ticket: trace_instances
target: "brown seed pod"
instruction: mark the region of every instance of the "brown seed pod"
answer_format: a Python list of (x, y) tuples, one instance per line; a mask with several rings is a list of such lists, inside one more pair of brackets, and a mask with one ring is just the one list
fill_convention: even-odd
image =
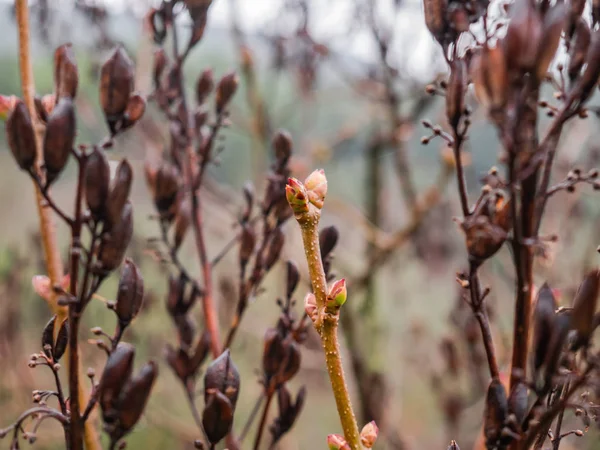
[(62, 323), (57, 336), (53, 351), (53, 357), (55, 361), (59, 361), (64, 354), (66, 350), (68, 342), (69, 326), (68, 319), (65, 319)]
[(262, 363), (263, 373), (267, 385), (273, 377), (279, 372), (282, 364), (286, 357), (286, 352), (284, 346), (283, 337), (277, 328), (269, 328), (265, 333)]
[(212, 70), (206, 68), (201, 74), (198, 78), (196, 85), (196, 99), (197, 105), (202, 105), (210, 94), (214, 88), (214, 79)]
[(573, 89), (575, 93), (579, 95), (581, 104), (589, 98), (593, 89), (597, 84), (600, 73), (600, 30), (595, 30), (592, 35), (586, 58), (587, 65), (577, 83)]
[(141, 368), (139, 373), (130, 380), (125, 387), (119, 399), (119, 410), (118, 417), (120, 438), (129, 432), (139, 420), (144, 410), (152, 389), (154, 383), (158, 375), (158, 366), (154, 361), (150, 361)]
[(64, 168), (67, 162), (75, 142), (76, 128), (76, 122), (74, 106), (70, 97), (63, 97), (58, 103), (49, 116), (45, 133), (43, 145), (44, 165), (46, 170), (47, 184), (52, 183), (59, 175)]
[(59, 100), (64, 97), (75, 98), (78, 86), (78, 69), (72, 45), (69, 43), (61, 46), (56, 49), (54, 55), (54, 69), (55, 91), (56, 98)]
[(121, 119), (127, 107), (133, 89), (134, 77), (134, 67), (130, 58), (122, 47), (118, 46), (112, 53), (106, 62), (102, 65), (100, 77), (100, 102), (105, 115), (106, 120), (110, 129), (113, 134), (117, 131), (117, 124)]
[(517, 424), (520, 428), (526, 416), (528, 409), (528, 389), (526, 384), (522, 382), (517, 382), (512, 388), (508, 400), (508, 411), (510, 414), (514, 414)]
[(106, 211), (106, 205), (109, 193), (110, 177), (110, 169), (108, 161), (104, 152), (95, 146), (94, 149), (87, 159), (86, 166), (86, 173), (84, 182), (85, 196), (87, 205), (94, 220), (98, 221), (103, 219)]
[(530, 72), (536, 70), (536, 64), (540, 50), (540, 46), (545, 45), (542, 41), (543, 37), (543, 25), (541, 16), (534, 3), (530, 0), (516, 0), (510, 9), (509, 18), (509, 23), (504, 41), (504, 46), (506, 58), (506, 62), (509, 72), (515, 70), (517, 75), (523, 72)]
[(508, 76), (505, 58), (505, 49), (499, 44), (495, 47), (483, 47), (480, 52), (473, 55), (471, 63), (471, 77), (473, 81), (476, 95), (480, 103), (485, 107), (493, 114), (497, 111), (502, 111), (507, 100), (508, 90)]
[(456, 59), (450, 63), (450, 76), (446, 91), (446, 112), (449, 123), (453, 128), (457, 127), (465, 109), (465, 104), (464, 100), (467, 87), (467, 67), (464, 59)]
[(574, 38), (569, 49), (569, 55), (568, 76), (572, 84), (578, 79), (585, 61), (590, 43), (591, 39), (591, 32), (588, 24), (583, 18), (579, 17), (575, 26)]
[(42, 333), (42, 339), (41, 343), (43, 352), (50, 358), (53, 356), (54, 340), (54, 328), (56, 321), (57, 317), (58, 316), (54, 315), (45, 326)]
[(424, 12), (426, 25), (433, 37), (445, 48), (447, 44), (446, 41), (446, 36), (449, 26), (447, 16), (448, 0), (424, 0), (423, 4), (424, 6)]
[(543, 20), (542, 33), (542, 45), (539, 46), (536, 62), (536, 76), (539, 81), (543, 80), (546, 75), (549, 66), (555, 56), (560, 41), (561, 35), (567, 21), (568, 15), (567, 7), (562, 3), (558, 3), (546, 12)]
[(573, 308), (571, 314), (572, 328), (577, 331), (577, 338), (576, 347), (587, 345), (594, 330), (594, 315), (596, 312), (598, 301), (598, 297), (600, 293), (600, 271), (596, 269), (587, 274), (579, 287), (574, 299)]
[(285, 241), (285, 237), (280, 227), (274, 229), (264, 261), (264, 266), (267, 271), (271, 269), (278, 260), (282, 250)]
[(277, 381), (278, 385), (281, 385), (292, 379), (299, 371), (301, 362), (301, 353), (298, 344), (289, 335), (284, 342), (285, 353), (286, 355), (284, 362), (285, 364), (281, 367), (277, 377)]
[(127, 258), (123, 267), (119, 283), (115, 309), (119, 322), (122, 327), (126, 327), (140, 311), (144, 297), (144, 285), (142, 276), (139, 268), (135, 265), (131, 259)]
[(286, 298), (291, 298), (292, 295), (298, 284), (299, 280), (299, 272), (297, 267), (293, 261), (289, 260), (286, 264)]
[(228, 398), (220, 390), (210, 390), (205, 396), (206, 400), (202, 420), (203, 427), (208, 438), (211, 444), (215, 444), (222, 440), (227, 435), (231, 429), (233, 421), (234, 408)]
[(538, 293), (533, 318), (534, 323), (533, 342), (532, 346), (533, 354), (533, 370), (535, 375), (539, 370), (546, 359), (554, 324), (555, 314), (557, 303), (551, 290), (547, 283), (543, 284)]
[(327, 258), (329, 256), (336, 246), (339, 238), (339, 233), (338, 229), (334, 226), (329, 226), (320, 231), (319, 238), (321, 255), (323, 259)]
[(272, 438), (274, 444), (278, 442), (284, 434), (286, 434), (293, 426), (303, 407), (306, 394), (306, 387), (302, 386), (299, 391), (294, 402), (292, 402), (291, 396), (289, 391), (284, 384), (277, 391), (277, 397), (279, 414), (271, 428)]
[(242, 231), (240, 237), (239, 262), (242, 269), (245, 268), (254, 251), (255, 246), (256, 242), (256, 238), (254, 230), (251, 225), (246, 223), (242, 227)]
[(486, 399), (484, 417), (484, 435), (486, 439), (487, 448), (497, 448), (497, 442), (501, 439), (501, 431), (504, 426), (508, 411), (507, 397), (505, 389), (499, 378), (493, 378), (488, 388)]
[(571, 328), (571, 319), (570, 314), (565, 313), (556, 314), (545, 360), (543, 366), (545, 370), (542, 389), (543, 392), (548, 392), (553, 384), (553, 376), (557, 373), (559, 365), (564, 353), (562, 348), (565, 346), (565, 342)]
[(120, 395), (131, 375), (133, 368), (133, 361), (135, 353), (135, 349), (131, 344), (125, 343), (119, 343), (108, 359), (102, 375), (99, 387), (99, 397), (98, 402), (102, 410), (104, 422), (111, 423), (117, 419), (118, 413), (116, 409), (118, 405)]
[(224, 75), (218, 83), (216, 88), (215, 105), (216, 110), (217, 114), (221, 114), (226, 108), (237, 89), (239, 82), (238, 75), (234, 72)]
[(125, 112), (124, 112), (122, 129), (126, 129), (134, 125), (143, 115), (145, 111), (146, 107), (146, 100), (139, 94), (133, 94), (129, 99)]
[(231, 358), (229, 349), (227, 349), (207, 367), (204, 378), (205, 400), (208, 403), (210, 392), (219, 391), (225, 395), (231, 403), (233, 409), (235, 409), (240, 387), (240, 377), (237, 368)]
[(278, 130), (275, 134), (272, 140), (272, 146), (274, 150), (275, 156), (279, 167), (286, 166), (292, 153), (292, 149), (293, 147), (291, 135), (287, 131), (283, 130)]
[(133, 177), (133, 170), (127, 159), (123, 159), (119, 164), (106, 202), (107, 216), (107, 224), (110, 228), (116, 223), (121, 220), (123, 209), (128, 200), (130, 193)]
[(128, 201), (123, 208), (120, 220), (111, 227), (109, 231), (104, 233), (101, 247), (98, 259), (102, 270), (107, 273), (113, 270), (121, 264), (127, 248), (131, 239), (133, 232), (133, 208), (131, 202)]
[(176, 168), (172, 164), (164, 163), (156, 173), (154, 184), (154, 203), (161, 217), (169, 221), (173, 220), (178, 209), (180, 185), (179, 181), (180, 177)]

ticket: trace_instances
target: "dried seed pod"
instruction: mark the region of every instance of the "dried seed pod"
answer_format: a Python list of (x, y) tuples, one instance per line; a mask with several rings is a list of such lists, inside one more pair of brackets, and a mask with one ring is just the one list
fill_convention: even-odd
[(111, 227), (110, 231), (104, 233), (101, 248), (98, 259), (102, 270), (106, 273), (111, 271), (120, 265), (122, 261), (132, 236), (133, 232), (133, 209), (132, 204), (128, 201), (123, 208), (120, 220)]
[(272, 236), (270, 240), (269, 246), (264, 261), (264, 268), (268, 271), (272, 268), (279, 258), (285, 241), (285, 237), (280, 227), (278, 227), (273, 230)]
[(54, 328), (57, 317), (58, 316), (54, 315), (45, 326), (42, 333), (42, 339), (41, 343), (43, 352), (51, 359), (53, 355), (54, 341)]
[(246, 266), (254, 251), (255, 246), (256, 242), (256, 238), (254, 230), (251, 225), (246, 223), (242, 227), (240, 238), (239, 263), (243, 270)]
[(211, 336), (209, 330), (204, 330), (201, 336), (196, 345), (194, 353), (190, 361), (190, 369), (194, 375), (207, 357), (209, 355), (211, 342)]
[(220, 391), (226, 396), (231, 403), (233, 409), (235, 409), (240, 387), (240, 377), (237, 368), (231, 358), (229, 349), (227, 349), (207, 367), (204, 379), (205, 399), (208, 403), (208, 397), (211, 391)]
[(226, 108), (237, 89), (239, 82), (238, 76), (234, 71), (222, 77), (216, 87), (215, 106), (217, 114), (221, 114)]
[(485, 46), (477, 53), (472, 57), (471, 66), (471, 77), (473, 81), (476, 95), (480, 103), (489, 110), (492, 115), (498, 111), (502, 111), (507, 100), (508, 90), (508, 76), (504, 48), (500, 44), (493, 48)]
[(106, 204), (108, 226), (110, 227), (119, 221), (122, 215), (123, 209), (128, 200), (130, 193), (133, 177), (133, 170), (127, 159), (122, 159), (116, 170), (116, 174), (111, 187)]
[(272, 440), (273, 444), (277, 443), (293, 426), (303, 407), (306, 394), (306, 387), (302, 386), (297, 394), (295, 402), (292, 402), (291, 396), (285, 385), (282, 385), (277, 391), (277, 397), (279, 414), (278, 415), (270, 429), (272, 436)]
[(454, 128), (458, 127), (459, 122), (465, 110), (465, 95), (467, 88), (467, 67), (464, 59), (455, 59), (450, 64), (450, 76), (446, 91), (446, 112), (449, 123)]
[(100, 77), (100, 102), (109, 128), (113, 134), (117, 131), (117, 124), (121, 119), (127, 107), (133, 89), (134, 77), (134, 67), (130, 58), (122, 47), (118, 46), (112, 53), (106, 62), (102, 65)]
[(572, 84), (578, 79), (585, 61), (590, 43), (591, 39), (591, 32), (589, 26), (585, 20), (580, 17), (577, 21), (575, 27), (574, 38), (569, 49), (569, 55), (568, 76)]
[(177, 376), (184, 384), (193, 373), (191, 368), (190, 357), (184, 349), (180, 348), (176, 350), (170, 345), (168, 343), (165, 349), (165, 358), (168, 364)]
[(517, 382), (512, 388), (508, 400), (508, 412), (515, 415), (516, 421), (520, 428), (526, 416), (528, 409), (528, 392), (527, 385), (522, 382)]
[(143, 303), (144, 293), (144, 285), (142, 276), (139, 269), (131, 259), (127, 258), (122, 270), (118, 288), (115, 310), (120, 324), (123, 328), (127, 326), (139, 312)]
[(299, 371), (301, 363), (301, 353), (298, 344), (289, 335), (284, 342), (284, 349), (286, 356), (283, 364), (280, 368), (277, 378), (277, 385), (281, 385), (292, 379)]
[(154, 188), (154, 202), (157, 209), (161, 216), (167, 220), (171, 221), (175, 216), (178, 204), (178, 199), (180, 187), (179, 180), (179, 175), (176, 168), (173, 165), (165, 163), (159, 169), (156, 174)]
[(536, 62), (536, 76), (539, 81), (543, 80), (546, 75), (549, 66), (555, 56), (560, 41), (561, 35), (567, 21), (568, 15), (567, 7), (562, 3), (557, 3), (549, 10), (546, 13), (543, 20), (542, 33), (542, 40), (543, 44), (539, 46)]
[(547, 283), (543, 284), (538, 293), (533, 318), (534, 323), (533, 342), (532, 348), (533, 352), (533, 372), (537, 373), (546, 359), (554, 324), (555, 314), (557, 303), (551, 290)]
[(34, 98), (34, 103), (37, 115), (40, 120), (41, 121), (45, 124), (46, 123), (48, 118), (48, 114), (49, 114), (44, 105), (42, 98), (37, 95)]
[(110, 355), (105, 366), (101, 379), (99, 387), (99, 397), (98, 402), (102, 410), (103, 416), (103, 420), (108, 423), (114, 422), (117, 418), (118, 412), (116, 408), (118, 405), (119, 397), (131, 375), (133, 367), (133, 361), (135, 353), (135, 349), (131, 344), (125, 343), (119, 343), (116, 348)]
[(202, 422), (205, 432), (211, 444), (215, 444), (222, 440), (227, 435), (231, 429), (233, 421), (234, 408), (228, 398), (220, 390), (212, 390), (204, 397), (207, 397), (203, 413)]
[(545, 373), (544, 384), (542, 388), (543, 392), (548, 392), (552, 385), (553, 377), (557, 372), (561, 360), (563, 355), (563, 349), (567, 337), (571, 328), (571, 318), (569, 314), (565, 313), (561, 313), (556, 315), (548, 348), (545, 363), (544, 361)]
[(213, 73), (211, 69), (205, 69), (198, 78), (196, 85), (196, 101), (198, 105), (202, 105), (210, 94), (214, 88), (214, 78)]
[(339, 232), (335, 226), (330, 226), (321, 230), (319, 237), (321, 256), (323, 259), (327, 258), (336, 246), (339, 238)]
[(577, 339), (575, 347), (586, 346), (589, 342), (591, 336), (594, 329), (594, 316), (598, 302), (598, 297), (600, 293), (600, 271), (596, 269), (588, 273), (579, 287), (574, 299), (573, 308), (571, 314), (572, 324), (572, 328), (577, 331)]
[(43, 145), (44, 165), (46, 170), (47, 180), (47, 184), (52, 183), (64, 168), (67, 162), (74, 145), (76, 132), (76, 123), (74, 106), (70, 98), (66, 97), (60, 100), (50, 115), (48, 119)]
[(291, 135), (287, 131), (283, 130), (278, 130), (275, 134), (272, 140), (272, 146), (274, 150), (276, 159), (280, 168), (286, 165), (292, 153), (292, 142)]
[(600, 73), (600, 30), (595, 30), (592, 35), (586, 58), (587, 65), (574, 88), (575, 93), (579, 95), (581, 103), (584, 103), (589, 97), (593, 89), (597, 84)]
[(484, 435), (486, 439), (486, 444), (488, 448), (496, 448), (498, 442), (501, 438), (501, 431), (504, 426), (508, 411), (507, 397), (505, 389), (499, 378), (493, 378), (490, 383), (487, 393), (484, 416)]
[(282, 364), (286, 357), (286, 350), (284, 346), (284, 339), (283, 337), (277, 328), (270, 328), (265, 332), (262, 365), (266, 385), (279, 372)]
[(72, 45), (69, 43), (61, 46), (56, 49), (54, 55), (54, 69), (55, 91), (56, 98), (59, 100), (64, 97), (75, 98), (78, 86), (78, 69)]
[(125, 387), (119, 399), (119, 414), (118, 414), (120, 438), (129, 432), (137, 423), (143, 412), (155, 381), (158, 375), (158, 366), (154, 361), (150, 361), (141, 368), (139, 373), (130, 380)]
[(160, 88), (162, 76), (166, 67), (168, 66), (169, 62), (164, 48), (160, 47), (154, 51), (153, 77), (154, 87), (156, 89)]
[(529, 0), (516, 0), (510, 9), (509, 18), (509, 23), (504, 41), (504, 45), (506, 58), (506, 63), (509, 71), (514, 70), (518, 72), (530, 72), (536, 70), (536, 63), (542, 45), (543, 33), (543, 25), (541, 16), (533, 1)]
[(68, 319), (65, 319), (62, 324), (57, 335), (56, 341), (54, 345), (53, 353), (53, 357), (55, 361), (59, 361), (64, 354), (66, 350), (68, 342), (69, 326)]
[(87, 205), (94, 220), (98, 221), (103, 219), (106, 211), (106, 205), (109, 193), (110, 177), (110, 169), (108, 161), (103, 151), (95, 146), (92, 152), (88, 157), (86, 164), (86, 173), (84, 181), (85, 196)]
[(424, 0), (423, 4), (424, 6), (424, 12), (426, 25), (432, 35), (440, 44), (444, 49), (447, 45), (446, 36), (449, 26), (447, 16), (448, 0)]
[(286, 298), (291, 298), (292, 295), (298, 284), (299, 280), (299, 272), (297, 267), (292, 260), (288, 260), (286, 264), (287, 271), (286, 272)]
[(145, 111), (146, 107), (146, 101), (141, 95), (137, 94), (133, 94), (129, 99), (128, 103), (123, 116), (123, 124), (122, 129), (128, 128), (134, 125), (143, 115)]
[(173, 246), (175, 250), (178, 250), (183, 242), (189, 228), (191, 221), (190, 212), (188, 202), (184, 200), (178, 210), (175, 218)]

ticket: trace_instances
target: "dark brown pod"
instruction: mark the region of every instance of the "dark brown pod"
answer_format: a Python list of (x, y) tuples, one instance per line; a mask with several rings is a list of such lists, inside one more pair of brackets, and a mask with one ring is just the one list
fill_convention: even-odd
[(95, 146), (94, 149), (87, 159), (86, 166), (86, 173), (84, 182), (85, 196), (87, 205), (93, 218), (97, 221), (103, 219), (105, 214), (107, 201), (109, 193), (110, 177), (110, 169), (108, 161), (104, 152)]
[(424, 6), (425, 23), (430, 32), (437, 41), (445, 48), (445, 37), (448, 27), (447, 15), (448, 1), (446, 0), (424, 0), (423, 4)]
[(493, 378), (488, 388), (485, 407), (484, 418), (484, 435), (486, 439), (487, 448), (497, 448), (497, 443), (501, 437), (501, 431), (507, 418), (508, 408), (506, 392), (504, 386), (498, 378)]
[(100, 102), (110, 129), (113, 134), (116, 130), (116, 125), (121, 119), (127, 107), (133, 89), (134, 77), (134, 66), (130, 58), (122, 47), (118, 46), (112, 53), (106, 62), (102, 65), (100, 77)]
[(553, 383), (553, 376), (557, 373), (559, 365), (564, 353), (563, 350), (565, 342), (571, 328), (571, 319), (570, 314), (566, 313), (556, 314), (545, 362), (543, 366), (545, 367), (543, 391), (548, 392)]
[(465, 104), (464, 100), (467, 87), (467, 67), (465, 61), (462, 59), (456, 59), (450, 63), (450, 76), (446, 91), (446, 112), (449, 123), (453, 128), (457, 127), (465, 109)]
[(292, 153), (292, 140), (291, 136), (287, 131), (283, 130), (278, 130), (275, 134), (272, 140), (272, 146), (275, 153), (275, 157), (278, 162), (278, 166), (282, 167), (286, 165)]
[(339, 232), (335, 226), (330, 226), (325, 228), (320, 232), (319, 237), (321, 256), (324, 259), (329, 256), (336, 246), (339, 238)]
[(534, 325), (532, 349), (533, 353), (533, 365), (534, 373), (537, 373), (542, 366), (546, 358), (554, 324), (555, 314), (557, 303), (551, 290), (547, 283), (543, 284), (538, 293), (533, 317)]
[(242, 231), (240, 237), (239, 264), (244, 269), (253, 253), (255, 246), (256, 242), (256, 238), (254, 230), (250, 224), (244, 224), (242, 227)]
[(133, 94), (129, 99), (126, 109), (124, 113), (123, 122), (123, 129), (129, 128), (135, 124), (138, 120), (142, 118), (146, 108), (146, 100), (141, 95), (137, 94)]
[(301, 362), (301, 353), (298, 344), (289, 337), (284, 342), (285, 351), (286, 355), (285, 362), (278, 375), (277, 379), (278, 385), (284, 384), (295, 376), (299, 370)]
[(54, 340), (54, 328), (56, 321), (57, 317), (55, 314), (47, 323), (44, 328), (42, 334), (42, 339), (41, 343), (43, 352), (50, 358), (54, 357), (53, 356)]
[(111, 187), (106, 204), (108, 226), (111, 227), (120, 220), (124, 207), (128, 200), (130, 193), (133, 177), (133, 170), (127, 159), (122, 159), (116, 170), (116, 174)]
[(68, 342), (69, 326), (68, 319), (65, 319), (61, 325), (56, 340), (53, 351), (53, 356), (55, 361), (59, 361), (64, 354), (66, 350)]
[(191, 369), (189, 356), (186, 351), (180, 348), (176, 350), (170, 345), (168, 343), (165, 350), (165, 358), (168, 364), (175, 373), (175, 374), (181, 381), (185, 383), (186, 381), (193, 373)]
[(190, 366), (192, 373), (196, 373), (209, 354), (210, 350), (211, 338), (209, 330), (204, 330), (196, 345), (193, 356), (190, 361)]
[(265, 331), (262, 363), (263, 372), (267, 385), (273, 377), (280, 371), (282, 364), (286, 358), (286, 349), (284, 346), (283, 338), (277, 328), (270, 328)]
[(115, 310), (121, 326), (126, 326), (136, 317), (140, 310), (143, 302), (144, 294), (144, 285), (142, 276), (139, 268), (135, 265), (131, 259), (127, 258), (122, 270), (118, 288)]
[(143, 412), (155, 381), (158, 375), (158, 366), (154, 361), (150, 361), (141, 368), (139, 374), (132, 378), (125, 387), (120, 397), (120, 405), (118, 418), (122, 436), (129, 432), (137, 423)]
[(188, 202), (183, 201), (180, 207), (177, 212), (175, 219), (174, 230), (174, 240), (173, 245), (175, 250), (179, 249), (184, 240), (188, 230), (191, 222), (190, 211), (188, 206)]
[(277, 443), (281, 438), (285, 434), (292, 428), (303, 407), (306, 391), (306, 387), (302, 386), (297, 395), (295, 402), (292, 401), (291, 396), (285, 385), (282, 385), (277, 391), (278, 408), (279, 414), (271, 428), (273, 443)]
[(579, 95), (582, 103), (587, 100), (598, 81), (600, 74), (600, 30), (595, 30), (592, 34), (586, 57), (586, 61), (587, 65), (577, 84), (574, 88)]
[(119, 397), (130, 377), (132, 372), (135, 349), (131, 344), (125, 343), (119, 343), (108, 359), (102, 375), (99, 387), (99, 399), (98, 401), (103, 413), (103, 418), (105, 422), (110, 423), (116, 421), (118, 412), (114, 409), (118, 405)]
[(493, 47), (484, 46), (480, 51), (473, 55), (470, 66), (471, 77), (474, 85), (476, 95), (480, 103), (485, 107), (489, 109), (492, 115), (503, 109), (506, 103), (508, 94), (508, 74), (505, 55), (506, 49), (500, 43)]
[(34, 103), (36, 112), (38, 117), (44, 124), (47, 122), (48, 116), (48, 112), (47, 112), (43, 102), (42, 98), (36, 95), (34, 98)]
[(286, 297), (290, 299), (293, 293), (296, 288), (299, 281), (299, 272), (297, 267), (292, 260), (288, 260), (286, 264)]
[(226, 108), (237, 89), (239, 82), (238, 76), (234, 71), (222, 77), (216, 87), (215, 106), (217, 114), (221, 114)]
[(202, 421), (203, 427), (211, 444), (215, 444), (222, 440), (229, 432), (232, 426), (234, 409), (229, 400), (223, 393), (217, 390), (212, 390), (205, 395), (207, 398), (203, 414)]
[(594, 329), (594, 315), (596, 312), (600, 290), (600, 271), (596, 269), (588, 273), (579, 287), (574, 299), (573, 308), (571, 314), (571, 324), (573, 329), (577, 331), (577, 341), (575, 345), (576, 348), (587, 345)]
[(274, 229), (264, 261), (264, 265), (266, 270), (270, 270), (277, 261), (281, 253), (285, 240), (284, 235), (280, 227)]
[(586, 58), (591, 39), (591, 32), (588, 24), (583, 18), (579, 17), (576, 23), (575, 28), (574, 36), (569, 49), (569, 56), (568, 75), (571, 83), (574, 83), (578, 78), (580, 74)]
[(504, 41), (505, 45), (505, 52), (507, 65), (509, 70), (515, 70), (519, 72), (527, 72), (534, 71), (542, 43), (543, 31), (543, 26), (542, 19), (539, 12), (534, 4), (531, 0), (516, 0), (510, 9), (509, 18), (509, 23)]
[(36, 158), (36, 147), (35, 134), (32, 122), (26, 106), (21, 100), (17, 100), (16, 104), (7, 119), (6, 124), (6, 133), (8, 144), (17, 163), (22, 170), (28, 171), (33, 168)]
[(55, 90), (56, 98), (59, 100), (64, 97), (75, 98), (78, 86), (78, 69), (72, 45), (68, 43), (57, 48), (54, 54), (54, 70)]
[(197, 105), (202, 105), (210, 94), (214, 88), (214, 79), (212, 70), (206, 68), (201, 74), (198, 79), (196, 83), (196, 99)]
[(237, 401), (240, 385), (240, 379), (238, 370), (231, 358), (229, 349), (227, 349), (207, 367), (204, 379), (205, 399), (208, 403), (208, 397), (210, 392), (215, 390), (220, 391), (228, 398), (234, 410)]
[(102, 270), (109, 272), (113, 270), (121, 264), (127, 248), (131, 239), (133, 232), (133, 209), (131, 203), (127, 202), (124, 207), (122, 212), (120, 221), (112, 226), (110, 230), (103, 235), (103, 240), (99, 257)]
[(520, 428), (525, 418), (528, 411), (528, 389), (526, 384), (522, 382), (518, 382), (512, 388), (508, 400), (508, 410), (510, 414), (514, 414), (517, 423)]
[(546, 75), (549, 66), (556, 54), (562, 33), (568, 18), (568, 13), (567, 8), (564, 3), (557, 3), (549, 10), (546, 13), (543, 20), (542, 33), (542, 40), (539, 47), (536, 62), (536, 76), (539, 81), (543, 80)]
[(43, 145), (44, 165), (46, 170), (47, 184), (52, 183), (64, 168), (67, 162), (74, 145), (76, 132), (76, 123), (74, 106), (70, 98), (66, 97), (60, 100), (53, 110), (48, 119)]
[(170, 221), (174, 219), (177, 208), (179, 189), (180, 191), (179, 175), (177, 170), (173, 165), (165, 163), (159, 169), (156, 174), (154, 189), (154, 202), (157, 209), (163, 218)]

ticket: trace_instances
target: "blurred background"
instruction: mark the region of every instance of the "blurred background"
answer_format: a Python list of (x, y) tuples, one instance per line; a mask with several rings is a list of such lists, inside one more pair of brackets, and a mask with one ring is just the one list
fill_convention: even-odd
[[(444, 97), (426, 94), (426, 85), (444, 77), (446, 63), (424, 25), (420, 0), (213, 0), (203, 41), (195, 47), (184, 67), (190, 93), (201, 70), (212, 68), (217, 78), (234, 69), (240, 75), (240, 86), (231, 108), (231, 125), (221, 133), (219, 164), (212, 167), (203, 192), (209, 255), (216, 255), (233, 236), (243, 202), (241, 187), (252, 180), (260, 193), (272, 156), (270, 137), (276, 129), (288, 129), (295, 143), (291, 170), (300, 179), (316, 168), (325, 168), (330, 188), (322, 222), (340, 229), (333, 271), (349, 281), (349, 300), (342, 313), (345, 363), (360, 422), (375, 418), (384, 431), (377, 449), (443, 449), (452, 438), (463, 448), (473, 448), (479, 436), (483, 402), (488, 376), (479, 330), (455, 283), (456, 272), (465, 269), (466, 259), (461, 233), (452, 218), (460, 214), (451, 157), (440, 138), (422, 146), (423, 118), (444, 126)], [(190, 448), (199, 436), (180, 385), (164, 361), (163, 348), (177, 336), (164, 307), (168, 267), (158, 261), (147, 241), (160, 233), (144, 176), (144, 163), (158, 158), (169, 141), (164, 119), (151, 104), (141, 125), (118, 140), (109, 157), (116, 162), (126, 156), (134, 167), (135, 238), (128, 253), (142, 269), (148, 293), (143, 312), (124, 339), (136, 344), (139, 362), (151, 357), (160, 362), (161, 373), (145, 415), (127, 442), (132, 449)], [(29, 178), (18, 171), (1, 132), (0, 148), (0, 426), (9, 425), (31, 402), (31, 389), (51, 388), (47, 372), (27, 368), (28, 355), (39, 349), (40, 329), (51, 315), (44, 301), (32, 291), (31, 277), (45, 272), (39, 239), (33, 189)], [(52, 54), (58, 44), (73, 42), (81, 75), (77, 101), (79, 142), (97, 142), (107, 134), (98, 99), (98, 69), (115, 44), (122, 44), (136, 63), (136, 90), (150, 94), (154, 44), (143, 23), (152, 1), (39, 0), (30, 2), (36, 88), (39, 95), (52, 92)], [(558, 193), (550, 203), (544, 232), (559, 234), (560, 241), (549, 249), (536, 270), (536, 282), (549, 281), (566, 305), (586, 268), (598, 263), (600, 205), (589, 188), (570, 194)], [(266, 278), (263, 291), (249, 309), (231, 353), (243, 377), (234, 427), (238, 433), (261, 390), (258, 380), (264, 331), (278, 319), (276, 300), (284, 294), (284, 264), (279, 264)], [(307, 385), (306, 406), (292, 432), (278, 446), (282, 449), (325, 448), (325, 435), (341, 431), (316, 334), (302, 350), (302, 365), (292, 390)], [(482, 281), (492, 289), (488, 302), (501, 367), (508, 368), (512, 321), (513, 275), (509, 252), (505, 248), (482, 268)], [(468, 184), (474, 198), (485, 182), (485, 174), (498, 160), (500, 150), (495, 132), (472, 97), (473, 116), (466, 157)], [(588, 169), (600, 161), (596, 116), (572, 123), (560, 150), (555, 178), (561, 181), (573, 164)], [(0, 94), (20, 95), (16, 31), (12, 1), (0, 1)], [(233, 250), (215, 269), (219, 313), (225, 327), (233, 309), (231, 292), (237, 290), (237, 250)], [(297, 292), (299, 304), (308, 286), (298, 227), (291, 221), (285, 227), (286, 243), (282, 260), (296, 260), (304, 283)], [(92, 304), (85, 318), (84, 337), (91, 326), (114, 327), (114, 317), (100, 301)], [(68, 208), (75, 180), (73, 163), (52, 190), (58, 203)], [(48, 425), (35, 444), (38, 449), (61, 449), (61, 430)], [(95, 346), (83, 344), (84, 367), (101, 368), (105, 358)], [(587, 440), (564, 441), (563, 448), (600, 449), (599, 433), (592, 429)], [(182, 246), (181, 257), (191, 274), (200, 274), (192, 243)], [(112, 299), (118, 279), (113, 275), (99, 294)], [(59, 223), (58, 235), (66, 256), (68, 237)]]

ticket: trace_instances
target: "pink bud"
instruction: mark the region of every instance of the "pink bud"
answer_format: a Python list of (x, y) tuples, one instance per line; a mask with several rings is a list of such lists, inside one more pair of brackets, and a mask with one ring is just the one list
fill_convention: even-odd
[(315, 295), (310, 292), (306, 294), (304, 301), (305, 311), (314, 323), (316, 319), (318, 314), (318, 309)]
[(307, 191), (305, 187), (301, 182), (294, 178), (289, 178), (286, 187), (286, 197), (289, 204), (292, 209), (296, 215), (300, 215), (309, 211), (308, 204), (308, 195)]
[(344, 437), (338, 434), (332, 434), (327, 436), (327, 443), (330, 450), (349, 450), (351, 449), (349, 445), (346, 441)]
[(327, 298), (328, 306), (333, 306), (331, 307), (337, 308), (341, 307), (346, 301), (347, 297), (347, 290), (346, 283), (345, 279), (341, 279), (334, 282), (329, 291)]
[(305, 180), (304, 186), (307, 189), (310, 202), (318, 208), (320, 209), (323, 207), (325, 198), (327, 193), (327, 180), (323, 169), (319, 169), (312, 172)]
[(361, 431), (360, 436), (361, 442), (364, 447), (368, 448), (372, 448), (376, 441), (379, 433), (379, 429), (374, 420), (365, 425)]

